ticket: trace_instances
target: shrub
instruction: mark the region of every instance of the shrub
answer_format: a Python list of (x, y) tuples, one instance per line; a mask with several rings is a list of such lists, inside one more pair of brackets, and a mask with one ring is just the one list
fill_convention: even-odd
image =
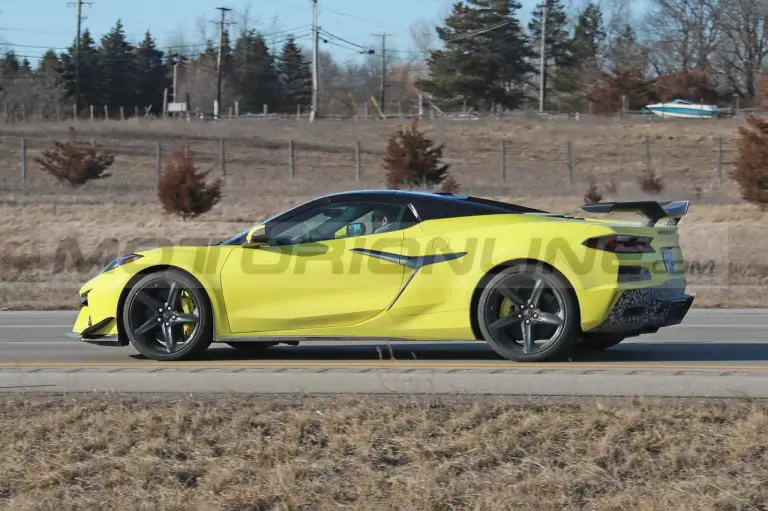
[(738, 184), (743, 199), (757, 206), (764, 212), (768, 207), (768, 122), (756, 116), (748, 116), (747, 121), (747, 126), (739, 128), (740, 137), (739, 144), (739, 158), (736, 167), (730, 171), (730, 177)]
[(603, 198), (602, 194), (594, 180), (590, 180), (590, 185), (588, 189), (583, 198), (584, 198), (585, 204), (593, 204), (601, 202)]
[(396, 133), (388, 138), (387, 152), (383, 160), (383, 166), (387, 172), (386, 176), (387, 184), (390, 189), (399, 189), (403, 187), (416, 188), (431, 188), (442, 184), (442, 191), (454, 191), (458, 190), (459, 185), (448, 172), (449, 165), (442, 163), (444, 144), (436, 146), (418, 126), (418, 117), (414, 116), (411, 125), (404, 129), (399, 127)]
[(53, 147), (44, 151), (41, 156), (35, 157), (34, 161), (40, 165), (42, 169), (50, 174), (60, 182), (64, 182), (73, 187), (78, 187), (89, 181), (108, 177), (112, 174), (103, 173), (114, 163), (115, 157), (108, 152), (97, 152), (96, 147), (87, 142), (78, 139), (74, 128), (70, 126), (68, 130), (69, 138), (65, 142), (55, 141)]
[(654, 194), (659, 194), (664, 188), (663, 180), (662, 176), (657, 175), (653, 169), (647, 168), (638, 179), (638, 183), (643, 192)]
[(166, 212), (180, 216), (185, 219), (196, 217), (209, 211), (221, 200), (223, 194), (221, 189), (222, 185), (221, 178), (209, 184), (205, 180), (210, 171), (202, 171), (197, 168), (196, 160), (194, 154), (185, 142), (182, 148), (174, 152), (158, 182), (158, 196)]

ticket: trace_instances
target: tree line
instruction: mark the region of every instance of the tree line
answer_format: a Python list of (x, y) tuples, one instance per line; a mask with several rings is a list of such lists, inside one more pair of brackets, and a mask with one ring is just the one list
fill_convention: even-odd
[[(188, 59), (159, 48), (151, 33), (147, 31), (143, 40), (135, 46), (128, 41), (120, 20), (96, 43), (88, 29), (84, 30), (80, 38), (79, 59), (81, 115), (91, 105), (100, 106), (105, 105), (114, 111), (121, 106), (128, 112), (138, 107), (142, 113), (158, 114), (162, 112), (165, 90), (169, 91), (169, 101), (185, 102), (189, 94), (192, 103), (209, 113), (216, 97), (218, 46), (209, 40), (202, 52)], [(225, 34), (222, 49), (222, 80), (226, 105), (239, 100), (241, 111), (261, 111), (263, 104), (269, 104), (272, 109), (296, 112), (296, 105), (308, 105), (311, 98), (311, 72), (307, 58), (292, 38), (285, 40), (279, 55), (272, 55), (263, 36), (252, 30), (241, 34), (232, 43)], [(22, 104), (32, 112), (41, 108), (49, 110), (59, 104), (73, 104), (77, 93), (76, 80), (76, 40), (66, 51), (59, 54), (49, 49), (34, 69), (27, 58), (19, 58), (13, 50), (7, 51), (0, 62), (0, 81), (6, 101)], [(173, 65), (179, 61), (177, 77), (177, 98), (172, 97)]]
[[(626, 2), (615, 0), (598, 3), (590, 0), (575, 13), (569, 12), (564, 0), (546, 0), (546, 21), (543, 25), (543, 4), (536, 5), (526, 28), (520, 21), (521, 4), (514, 0), (467, 0), (456, 3), (437, 31), (442, 47), (428, 52), (429, 77), (417, 81), (416, 87), (432, 95), (436, 103), (453, 107), (466, 104), (476, 109), (517, 108), (525, 101), (538, 101), (542, 73), (547, 110), (615, 112), (621, 108), (624, 96), (630, 109), (639, 109), (651, 102), (677, 98), (716, 103), (731, 102), (736, 94), (748, 106), (759, 96), (768, 53), (768, 0), (649, 0), (649, 8), (639, 17), (630, 17)], [(603, 12), (606, 5), (613, 6), (612, 19), (607, 23)], [(541, 74), (542, 25), (546, 26), (543, 41), (545, 67)]]
[[(466, 0), (455, 3), (450, 13), (438, 26), (422, 21), (411, 26), (417, 52), (401, 52), (388, 48), (384, 79), (388, 112), (397, 107), (406, 113), (415, 107), (420, 93), (440, 108), (456, 109), (464, 105), (482, 111), (538, 105), (540, 66), (543, 38), (545, 110), (615, 113), (624, 105), (635, 111), (652, 102), (680, 98), (729, 106), (736, 95), (744, 107), (752, 106), (768, 92), (768, 83), (763, 74), (768, 53), (768, 0), (650, 0), (640, 17), (629, 15), (628, 0), (588, 0), (574, 11), (565, 0), (546, 0), (546, 24), (541, 2), (534, 8), (526, 25), (521, 20), (521, 4), (516, 0)], [(177, 69), (178, 101), (189, 100), (192, 110), (211, 112), (216, 96), (218, 41), (207, 39), (198, 44), (159, 48), (149, 31), (142, 42), (131, 44), (127, 39), (120, 21), (97, 43), (87, 29), (80, 40), (81, 74), (80, 105), (107, 105), (113, 112), (119, 107), (161, 113), (164, 89), (171, 90), (174, 58), (183, 58)], [(241, 113), (260, 112), (265, 104), (271, 112), (295, 113), (298, 104), (305, 112), (311, 101), (311, 55), (296, 42), (307, 35), (268, 42), (264, 33), (243, 27), (232, 39), (224, 32), (222, 106), (224, 112), (238, 100)], [(74, 103), (74, 43), (64, 52), (47, 51), (36, 66), (9, 50), (0, 61), (0, 94), (3, 102), (25, 106), (28, 112), (53, 109), (57, 105)], [(367, 55), (361, 63), (339, 62), (322, 48), (319, 55), (319, 113), (359, 114), (372, 95), (378, 97), (381, 81), (381, 55)]]

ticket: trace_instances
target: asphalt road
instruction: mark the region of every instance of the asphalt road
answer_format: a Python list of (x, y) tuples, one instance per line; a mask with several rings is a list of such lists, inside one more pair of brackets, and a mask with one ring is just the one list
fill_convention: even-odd
[(136, 392), (399, 393), (463, 393), (537, 395), (626, 395), (698, 397), (768, 397), (768, 310), (746, 309), (692, 310), (682, 325), (664, 329), (656, 334), (628, 340), (605, 352), (577, 356), (570, 362), (538, 364), (520, 364), (504, 361), (481, 342), (395, 342), (390, 345), (376, 341), (314, 341), (298, 346), (277, 346), (260, 357), (249, 357), (225, 345), (212, 345), (204, 361), (163, 363), (143, 359), (134, 349), (93, 346), (68, 338), (75, 316), (74, 312), (0, 312), (0, 392), (49, 392), (102, 390)]

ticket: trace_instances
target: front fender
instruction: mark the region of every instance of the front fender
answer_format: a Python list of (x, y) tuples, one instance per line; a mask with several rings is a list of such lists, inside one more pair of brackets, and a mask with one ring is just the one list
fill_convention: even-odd
[(80, 312), (73, 328), (73, 333), (80, 334), (88, 327), (109, 319), (107, 323), (97, 331), (88, 333), (94, 336), (118, 334), (118, 318), (121, 301), (132, 284), (144, 275), (156, 271), (172, 268), (185, 272), (198, 281), (210, 299), (217, 335), (229, 333), (221, 293), (220, 276), (221, 268), (234, 247), (228, 246), (184, 247), (169, 247), (137, 253), (143, 257), (137, 260), (98, 275), (82, 286), (80, 293), (82, 304)]

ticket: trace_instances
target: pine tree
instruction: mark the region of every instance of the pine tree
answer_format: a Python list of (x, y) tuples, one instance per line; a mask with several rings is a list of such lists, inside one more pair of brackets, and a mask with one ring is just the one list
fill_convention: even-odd
[(244, 111), (261, 111), (264, 104), (275, 106), (279, 103), (279, 78), (274, 60), (262, 35), (252, 31), (239, 37), (236, 42), (232, 58), (233, 82), (235, 93)]
[(164, 89), (172, 86), (168, 68), (164, 61), (164, 53), (157, 49), (155, 42), (148, 30), (144, 39), (135, 50), (135, 58), (136, 82), (135, 94), (136, 102), (142, 109), (151, 106), (151, 111), (158, 113), (162, 111)]
[(58, 56), (53, 49), (49, 49), (42, 57), (35, 72), (35, 73), (42, 76), (55, 77), (61, 63)]
[[(88, 29), (82, 32), (80, 43), (80, 100), (81, 108), (87, 108), (89, 104), (101, 104), (101, 92), (102, 76), (100, 64), (100, 50), (96, 47)], [(75, 99), (75, 41), (66, 54), (62, 54), (58, 68), (58, 83), (63, 87), (65, 97)]]
[[(560, 0), (546, 0), (547, 11), (546, 16), (546, 33), (544, 39), (544, 47), (545, 69), (543, 78), (546, 95), (548, 98), (550, 90), (558, 88), (558, 81), (549, 79), (559, 71), (571, 68), (574, 64), (572, 47), (570, 35), (567, 29), (568, 22), (565, 8)], [(543, 6), (538, 3), (532, 14), (531, 20), (528, 25), (534, 57), (538, 63), (541, 58), (541, 53)], [(554, 73), (549, 67), (554, 66)]]
[(101, 93), (102, 104), (115, 108), (122, 106), (132, 108), (136, 103), (135, 92), (135, 81), (136, 75), (134, 50), (131, 44), (127, 41), (126, 36), (121, 20), (118, 20), (113, 28), (102, 38), (100, 60), (102, 72)]
[(529, 62), (531, 50), (525, 38), (517, 14), (521, 6), (516, 0), (509, 0), (490, 4), (484, 0), (468, 0), (455, 4), (451, 13), (445, 20), (445, 26), (437, 28), (438, 35), (445, 45), (445, 49), (431, 52), (428, 61), (430, 79), (416, 81), (416, 86), (450, 106), (456, 106), (466, 101), (467, 105), (479, 109), (489, 109), (498, 104), (511, 108), (517, 106), (522, 98), (522, 91), (526, 75), (533, 70)]
[(4, 55), (0, 64), (0, 77), (5, 78), (13, 78), (17, 76), (21, 67), (21, 63), (13, 50), (9, 50)]
[(283, 110), (292, 111), (296, 109), (296, 105), (307, 105), (311, 103), (312, 83), (310, 64), (306, 60), (292, 36), (284, 44), (278, 66), (283, 103)]
[(580, 12), (570, 43), (572, 61), (570, 66), (558, 68), (554, 73), (553, 88), (559, 92), (558, 100), (560, 105), (580, 110), (585, 106), (582, 102), (590, 86), (601, 79), (602, 59), (606, 34), (603, 24), (601, 8), (596, 4), (591, 2)]
[(581, 64), (589, 64), (596, 65), (606, 39), (606, 33), (604, 25), (602, 11), (600, 6), (590, 1), (580, 14), (574, 32), (572, 43), (573, 56), (575, 61)]
[(639, 42), (635, 31), (630, 24), (626, 24), (624, 28), (612, 42), (609, 54), (612, 68), (636, 68), (645, 71), (647, 66), (648, 60), (643, 51), (639, 46)]

